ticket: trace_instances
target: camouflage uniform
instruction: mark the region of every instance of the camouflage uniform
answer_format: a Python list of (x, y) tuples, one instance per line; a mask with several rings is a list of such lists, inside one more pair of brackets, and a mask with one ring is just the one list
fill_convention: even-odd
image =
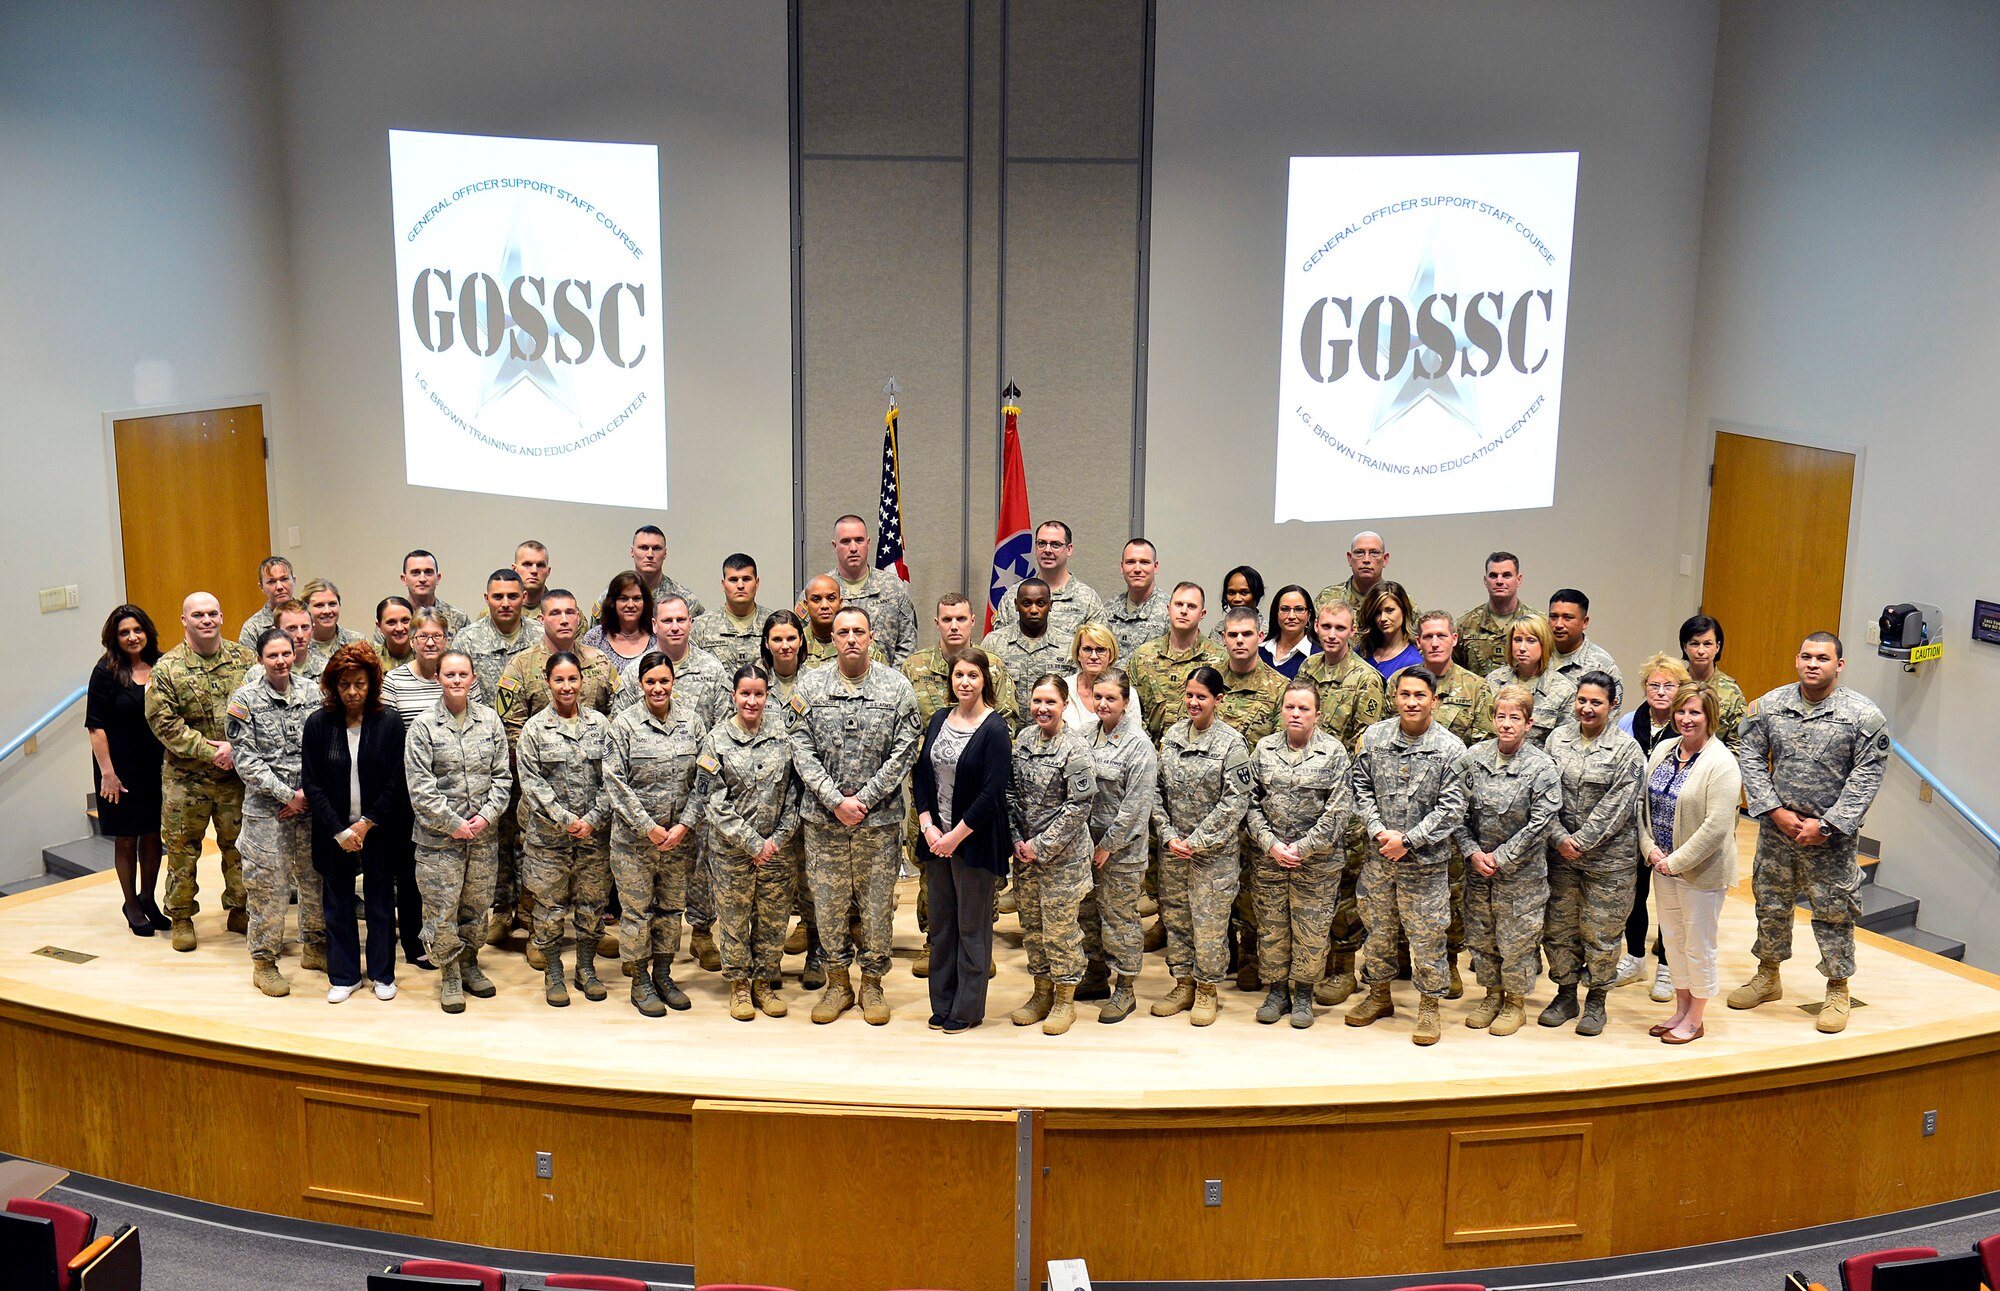
[(690, 645), (712, 654), (722, 665), (726, 677), (731, 677), (744, 664), (761, 663), (761, 632), (763, 623), (771, 611), (753, 603), (752, 614), (739, 620), (724, 607), (704, 614), (693, 622), (689, 639)]
[(1097, 785), (1089, 822), (1093, 853), (1099, 848), (1111, 853), (1104, 864), (1093, 869), (1093, 891), (1082, 914), (1086, 957), (1100, 960), (1121, 976), (1137, 978), (1142, 966), (1143, 932), (1138, 906), (1148, 862), (1148, 827), (1157, 791), (1158, 757), (1150, 741), (1140, 731), (1125, 725), (1108, 737), (1101, 729), (1090, 740)]
[[(717, 658), (707, 651), (689, 644), (680, 662), (674, 665), (674, 703), (689, 705), (705, 731), (729, 721), (734, 713), (730, 675)], [(694, 848), (685, 872), (684, 914), (689, 925), (704, 931), (713, 925), (714, 911), (707, 831), (698, 829), (688, 844)], [(613, 700), (613, 716), (620, 715), (644, 699), (638, 666), (643, 659), (626, 666), (621, 673), (619, 689)]]
[(1510, 666), (1503, 666), (1488, 674), (1485, 682), (1494, 694), (1506, 686), (1517, 684), (1532, 694), (1529, 740), (1544, 747), (1551, 732), (1564, 726), (1574, 726), (1576, 722), (1574, 703), (1577, 689), (1575, 680), (1546, 667), (1532, 679), (1521, 679)]
[(1106, 605), (1104, 621), (1118, 643), (1118, 662), (1127, 666), (1139, 647), (1165, 635), (1169, 628), (1168, 593), (1157, 587), (1141, 605), (1133, 606), (1127, 593), (1116, 596)]
[(399, 667), (413, 662), (416, 656), (413, 647), (401, 655), (396, 655), (391, 652), (384, 641), (380, 640), (377, 633), (377, 639), (373, 639), (371, 642), (385, 674)]
[[(838, 660), (838, 644), (830, 637), (822, 642), (811, 632), (810, 624), (804, 638), (801, 669), (819, 668)], [(874, 661), (889, 665), (889, 657), (883, 650), (879, 642), (873, 642), (868, 655)]]
[[(1367, 592), (1356, 587), (1352, 575), (1346, 579), (1321, 589), (1315, 598), (1315, 614), (1330, 604), (1339, 603), (1347, 605), (1355, 614), (1357, 630), (1360, 626), (1359, 617)], [(1422, 607), (1413, 605), (1409, 623), (1405, 626), (1412, 629), (1423, 611)]]
[[(1433, 720), (1442, 725), (1469, 747), (1493, 736), (1493, 692), (1483, 678), (1452, 662), (1443, 676), (1438, 678), (1437, 697)], [(1450, 897), (1452, 916), (1447, 935), (1447, 953), (1454, 958), (1466, 945), (1464, 924), (1467, 869), (1463, 853), (1454, 846), (1449, 867)]]
[[(1448, 987), (1445, 951), (1449, 912), (1448, 864), (1453, 832), (1464, 812), (1465, 789), (1456, 767), (1465, 745), (1434, 721), (1416, 738), (1403, 734), (1398, 718), (1389, 718), (1367, 729), (1352, 767), (1355, 807), (1370, 841), (1359, 886), (1362, 917), (1367, 929), (1361, 978), (1370, 987), (1390, 982), (1396, 977), (1398, 938), (1407, 935), (1416, 986), (1424, 996), (1444, 997)], [(1372, 842), (1384, 830), (1402, 832), (1409, 849), (1401, 860), (1389, 861)]]
[[(696, 787), (706, 726), (687, 703), (670, 699), (666, 717), (657, 719), (643, 702), (627, 709), (611, 722), (604, 750), (603, 780), (611, 811), (609, 845), (610, 866), (620, 904), (619, 941), (621, 963), (638, 964), (657, 959), (669, 966), (678, 948), (691, 864), (696, 865), (703, 804)], [(690, 831), (672, 851), (661, 852), (648, 838), (655, 825), (671, 829), (679, 823)]]
[(1612, 711), (1614, 715), (1622, 708), (1623, 698), (1622, 674), (1610, 653), (1602, 647), (1586, 639), (1576, 650), (1567, 654), (1556, 652), (1545, 671), (1559, 673), (1568, 678), (1573, 684), (1580, 683), (1581, 677), (1589, 671), (1603, 671), (1613, 679)]
[[(1386, 683), (1379, 672), (1351, 651), (1336, 665), (1326, 653), (1315, 654), (1301, 667), (1298, 677), (1313, 682), (1319, 692), (1320, 728), (1335, 737), (1348, 750), (1358, 750), (1363, 731), (1387, 715)], [(1350, 812), (1342, 839), (1345, 855), (1329, 932), (1329, 949), (1336, 956), (1351, 956), (1361, 948), (1366, 930), (1359, 916), (1358, 883), (1366, 858), (1368, 838), (1359, 814)]]
[[(862, 936), (860, 958), (863, 975), (879, 978), (888, 972), (899, 856), (898, 831), (907, 809), (905, 783), (916, 757), (921, 736), (915, 694), (908, 681), (892, 668), (872, 662), (863, 677), (851, 681), (835, 666), (804, 674), (792, 696), (789, 737), (802, 790), (806, 864), (816, 909), (826, 913), (859, 907)], [(824, 965), (830, 970), (844, 969), (856, 957), (846, 922), (829, 916), (819, 928)], [(834, 811), (845, 796), (855, 796), (868, 811), (860, 825), (849, 827), (838, 821)]]
[(1477, 851), (1491, 852), (1498, 866), (1493, 876), (1467, 873), (1464, 918), (1477, 982), (1488, 989), (1526, 997), (1538, 980), (1544, 918), (1550, 895), (1549, 866), (1543, 846), (1562, 802), (1559, 772), (1548, 754), (1526, 740), (1512, 756), (1500, 755), (1497, 739), (1486, 739), (1459, 757), (1454, 771), (1464, 787), (1465, 808), (1454, 832), (1458, 853), (1467, 858)]
[[(514, 781), (505, 726), (491, 707), (472, 699), (463, 714), (454, 716), (442, 700), (409, 723), (403, 749), (412, 810), (416, 874), (424, 912), (423, 942), (429, 959), (440, 969), (477, 950), (485, 941), (485, 915), (493, 903), (499, 852), (499, 823), (513, 798)], [(454, 839), (451, 834), (475, 817), (482, 817), (488, 825), (470, 840)]]
[(303, 674), (295, 662), (294, 673), (316, 679), (322, 675), (333, 654), (346, 645), (364, 640), (362, 634), (340, 626), (331, 640), (322, 643), (315, 635), (308, 643)]
[(1008, 793), (1008, 814), (1014, 841), (1035, 845), (1037, 854), (1033, 862), (1014, 861), (1012, 874), (1031, 976), (1073, 985), (1081, 980), (1085, 964), (1081, 909), (1090, 890), (1093, 869), (1088, 820), (1098, 784), (1092, 751), (1082, 738), (1059, 725), (1055, 737), (1045, 740), (1039, 727), (1030, 724), (1016, 739), (1013, 755), (1013, 777)]
[[(1217, 697), (1216, 720), (1227, 723), (1241, 735), (1249, 750), (1277, 729), (1279, 710), (1287, 679), (1259, 657), (1249, 672), (1238, 674), (1225, 663), (1220, 670), (1225, 685), (1222, 694)], [(1259, 861), (1258, 851), (1247, 832), (1241, 836), (1239, 848), (1239, 876), (1231, 923), (1243, 933), (1254, 932), (1258, 925), (1253, 877)]]
[[(512, 637), (501, 634), (485, 614), (454, 634), (450, 648), (465, 653), (472, 662), (477, 684), (474, 697), (488, 705), (497, 704), (499, 679), (513, 657), (542, 644), (545, 635), (539, 621), (522, 617)], [(512, 799), (496, 823), (498, 851), (494, 903), (499, 910), (511, 910), (518, 905), (521, 847), (521, 832), (519, 822), (519, 780), (514, 777)], [(510, 750), (514, 738), (509, 734)]]
[(1454, 662), (1481, 678), (1510, 663), (1510, 635), (1512, 628), (1533, 611), (1518, 601), (1514, 613), (1505, 616), (1494, 613), (1489, 603), (1484, 603), (1460, 616), (1455, 625), (1460, 641), (1454, 652)]
[[(1218, 985), (1227, 969), (1229, 917), (1240, 879), (1239, 833), (1250, 800), (1251, 774), (1249, 750), (1236, 730), (1218, 719), (1200, 733), (1184, 718), (1171, 727), (1162, 739), (1153, 821), (1162, 844), (1159, 897), (1169, 971), (1176, 980), (1193, 978), (1199, 985)], [(1195, 850), (1192, 858), (1179, 858), (1165, 847), (1174, 840), (1184, 840)]]
[[(1551, 979), (1561, 987), (1582, 983), (1589, 988), (1609, 988), (1615, 979), (1626, 923), (1634, 904), (1641, 852), (1638, 814), (1647, 760), (1634, 739), (1611, 724), (1596, 740), (1586, 742), (1579, 727), (1573, 724), (1554, 730), (1545, 747), (1559, 769), (1562, 803), (1548, 849), (1549, 897), (1543, 937)], [(1568, 838), (1584, 850), (1578, 861), (1565, 860), (1553, 845)]]
[[(497, 682), (495, 707), (515, 744), (529, 719), (552, 704), (545, 672), (550, 658), (558, 651), (545, 639), (508, 661)], [(594, 711), (608, 718), (614, 714), (613, 699), (622, 686), (619, 673), (609, 655), (579, 643), (573, 649), (581, 664), (581, 688), (578, 695), (579, 708)]]
[[(766, 718), (753, 733), (733, 719), (709, 731), (700, 761), (717, 911), (715, 931), (725, 981), (779, 981), (783, 949), (793, 905), (800, 853), (800, 783), (792, 771), (792, 753), (784, 722)], [(770, 861), (758, 866), (754, 859), (768, 841), (778, 844)]]
[(312, 864), (309, 811), (280, 820), (278, 813), (289, 805), (301, 784), (302, 729), (307, 718), (322, 705), (319, 687), (293, 679), (281, 695), (262, 678), (233, 692), (226, 709), (225, 736), (235, 751), (236, 773), (243, 783), (241, 850), (251, 959), (276, 964), (282, 950), (286, 910), (294, 884), (298, 889), (301, 943), (324, 946), (323, 886)]
[[(1843, 685), (1815, 704), (1796, 683), (1771, 690), (1750, 706), (1740, 727), (1742, 773), (1748, 812), (1761, 820), (1752, 871), (1758, 928), (1754, 951), (1759, 962), (1782, 962), (1791, 956), (1795, 901), (1803, 888), (1812, 910), (1812, 929), (1822, 957), (1817, 969), (1830, 980), (1848, 979), (1854, 972), (1853, 925), (1860, 915), (1857, 833), (1885, 772), (1891, 742), (1883, 715), (1873, 702)], [(1779, 806), (1823, 821), (1831, 834), (1824, 843), (1805, 847), (1786, 837), (1769, 816)]]
[(211, 760), (218, 742), (224, 741), (227, 704), (252, 660), (248, 650), (222, 639), (213, 655), (201, 656), (184, 642), (170, 649), (155, 664), (144, 707), (147, 722), (165, 749), (161, 834), (168, 872), (164, 912), (172, 919), (190, 918), (200, 909), (196, 900), (196, 867), (205, 831), (213, 821), (222, 857), (225, 908), (245, 909), (242, 863), (237, 845), (242, 819), (243, 783), (234, 772), (218, 770)]
[(1187, 680), (1198, 667), (1212, 666), (1220, 670), (1227, 667), (1226, 655), (1218, 646), (1204, 638), (1197, 638), (1196, 644), (1184, 652), (1173, 651), (1168, 637), (1164, 635), (1141, 646), (1134, 654), (1127, 670), (1130, 683), (1139, 695), (1146, 718), (1147, 734), (1158, 746), (1168, 728), (1186, 716), (1183, 693)]
[(259, 608), (241, 627), (237, 642), (254, 657), (256, 653), (256, 642), (263, 632), (276, 626), (274, 607), (268, 603)]
[(1739, 684), (1729, 675), (1717, 668), (1712, 671), (1708, 682), (1716, 692), (1719, 712), (1713, 734), (1735, 755), (1739, 748), (1740, 727), (1747, 710), (1746, 698)]
[[(606, 836), (611, 807), (602, 782), (602, 764), (610, 737), (610, 721), (593, 709), (581, 708), (575, 718), (563, 719), (552, 706), (540, 710), (521, 727), (516, 744), (516, 761), (521, 790), (525, 852), (522, 868), (523, 884), (534, 900), (532, 942), (552, 959), (559, 953), (564, 913), (570, 913), (581, 957), (594, 954), (611, 885)], [(567, 835), (567, 826), (580, 817), (592, 826), (591, 836), (580, 840)]]
[[(1093, 589), (1072, 574), (1060, 589), (1050, 589), (1051, 602), (1047, 623), (1047, 636), (1055, 641), (1059, 651), (1066, 659), (1076, 632), (1085, 622), (1106, 622), (1106, 609), (1103, 601)], [(1005, 596), (994, 618), (995, 629), (1016, 624), (1019, 618), (1015, 595)]]
[[(1343, 839), (1351, 813), (1350, 758), (1338, 740), (1315, 728), (1303, 749), (1292, 749), (1285, 731), (1274, 732), (1258, 742), (1251, 756), (1252, 792), (1245, 825), (1258, 857), (1251, 876), (1256, 904), (1260, 976), (1268, 984), (1314, 985), (1322, 978), (1327, 960), (1327, 941), (1345, 860)], [(1292, 869), (1280, 865), (1270, 855), (1270, 849), (1281, 842), (1296, 845), (1301, 863)]]
[(871, 569), (860, 582), (851, 584), (840, 577), (837, 571), (827, 571), (839, 586), (844, 608), (862, 608), (869, 614), (872, 636), (885, 653), (884, 662), (897, 667), (917, 646), (917, 615), (907, 587), (891, 570)]
[(1067, 645), (1059, 641), (1053, 623), (1040, 638), (1029, 638), (1023, 635), (1018, 624), (997, 628), (983, 639), (980, 647), (1001, 660), (1012, 682), (1015, 719), (1009, 726), (1029, 724), (1020, 720), (1029, 712), (1029, 701), (1035, 681), (1041, 675), (1052, 672), (1067, 677), (1073, 672), (1074, 666), (1067, 653)]

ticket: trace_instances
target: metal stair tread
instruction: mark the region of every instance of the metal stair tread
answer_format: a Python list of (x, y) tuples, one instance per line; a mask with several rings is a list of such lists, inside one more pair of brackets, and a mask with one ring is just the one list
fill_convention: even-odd
[(65, 878), (83, 877), (112, 869), (115, 858), (115, 845), (110, 837), (98, 835), (90, 835), (44, 848), (41, 855), (46, 872)]
[(67, 881), (67, 876), (45, 873), (11, 882), (0, 887), (0, 896), (14, 896)]
[[(1886, 932), (1899, 927), (1911, 926), (1916, 923), (1919, 906), (1919, 899), (1877, 883), (1866, 883), (1859, 890), (1861, 909), (1857, 922), (1859, 926), (1880, 932)], [(1809, 896), (1802, 891), (1797, 903), (1800, 908), (1810, 908)]]
[(1966, 948), (1963, 942), (1939, 935), (1913, 925), (1888, 931), (1885, 935), (1909, 945), (1947, 959), (1963, 961)]

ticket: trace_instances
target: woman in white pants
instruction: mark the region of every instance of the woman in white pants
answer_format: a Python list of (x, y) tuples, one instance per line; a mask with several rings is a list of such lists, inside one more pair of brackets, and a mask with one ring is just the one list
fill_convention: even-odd
[(1654, 894), (1677, 1006), (1671, 1019), (1649, 1030), (1666, 1044), (1684, 1044), (1702, 1037), (1705, 1004), (1718, 993), (1717, 932), (1722, 901), (1737, 879), (1736, 815), (1741, 793), (1741, 774), (1736, 760), (1720, 739), (1712, 738), (1719, 711), (1717, 693), (1705, 683), (1680, 686), (1673, 699), (1672, 716), (1676, 737), (1659, 742), (1651, 752), (1642, 804), (1645, 855), (1656, 876)]

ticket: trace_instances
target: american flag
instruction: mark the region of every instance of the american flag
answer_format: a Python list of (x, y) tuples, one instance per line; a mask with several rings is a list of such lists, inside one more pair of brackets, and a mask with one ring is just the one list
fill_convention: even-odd
[(904, 554), (902, 513), (900, 504), (899, 457), (897, 433), (898, 409), (892, 405), (886, 413), (875, 565), (879, 569), (894, 569), (899, 579), (907, 584), (909, 576)]

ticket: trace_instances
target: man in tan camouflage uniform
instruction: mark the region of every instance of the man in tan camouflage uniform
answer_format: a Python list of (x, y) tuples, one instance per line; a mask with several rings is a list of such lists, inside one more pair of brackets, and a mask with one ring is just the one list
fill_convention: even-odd
[[(1432, 718), (1469, 747), (1493, 736), (1493, 690), (1484, 679), (1453, 661), (1458, 641), (1455, 621), (1446, 611), (1428, 611), (1419, 616), (1416, 642), (1424, 665), (1438, 681), (1437, 702)], [(1457, 959), (1465, 945), (1464, 923), (1466, 864), (1460, 848), (1454, 846), (1450, 868), (1452, 919), (1447, 940), (1448, 966), (1451, 980), (1446, 999), (1457, 999), (1464, 993)]]
[(1496, 551), (1489, 555), (1485, 564), (1484, 582), (1489, 597), (1484, 603), (1460, 616), (1456, 624), (1459, 641), (1454, 653), (1455, 662), (1482, 679), (1499, 666), (1511, 663), (1508, 632), (1528, 611), (1520, 601), (1521, 576), (1519, 559), (1512, 552)]
[(145, 704), (147, 722), (164, 748), (162, 836), (168, 871), (165, 912), (173, 922), (173, 949), (191, 952), (198, 944), (191, 919), (198, 910), (196, 868), (205, 831), (213, 823), (221, 852), (228, 928), (240, 934), (248, 931), (241, 858), (237, 845), (242, 820), (243, 782), (235, 776), (234, 748), (224, 736), (228, 701), (253, 661), (246, 648), (222, 638), (222, 611), (217, 597), (198, 591), (184, 599), (181, 617), (185, 639), (155, 662)]
[(1186, 715), (1183, 694), (1187, 678), (1200, 666), (1224, 667), (1227, 659), (1222, 649), (1199, 631), (1205, 612), (1205, 593), (1198, 584), (1183, 581), (1174, 587), (1168, 601), (1169, 626), (1165, 635), (1136, 649), (1126, 668), (1145, 715), (1147, 733), (1157, 746), (1166, 730)]
[[(1356, 611), (1343, 600), (1335, 599), (1317, 609), (1316, 638), (1322, 649), (1303, 664), (1297, 676), (1314, 684), (1319, 694), (1319, 725), (1351, 753), (1358, 750), (1363, 731), (1387, 715), (1386, 687), (1380, 672), (1351, 651)], [(1360, 817), (1350, 811), (1341, 841), (1346, 860), (1342, 867), (1329, 930), (1327, 970), (1313, 991), (1316, 1003), (1332, 1006), (1344, 1003), (1357, 988), (1356, 959), (1366, 937), (1358, 906), (1358, 883), (1365, 858), (1366, 834)]]

